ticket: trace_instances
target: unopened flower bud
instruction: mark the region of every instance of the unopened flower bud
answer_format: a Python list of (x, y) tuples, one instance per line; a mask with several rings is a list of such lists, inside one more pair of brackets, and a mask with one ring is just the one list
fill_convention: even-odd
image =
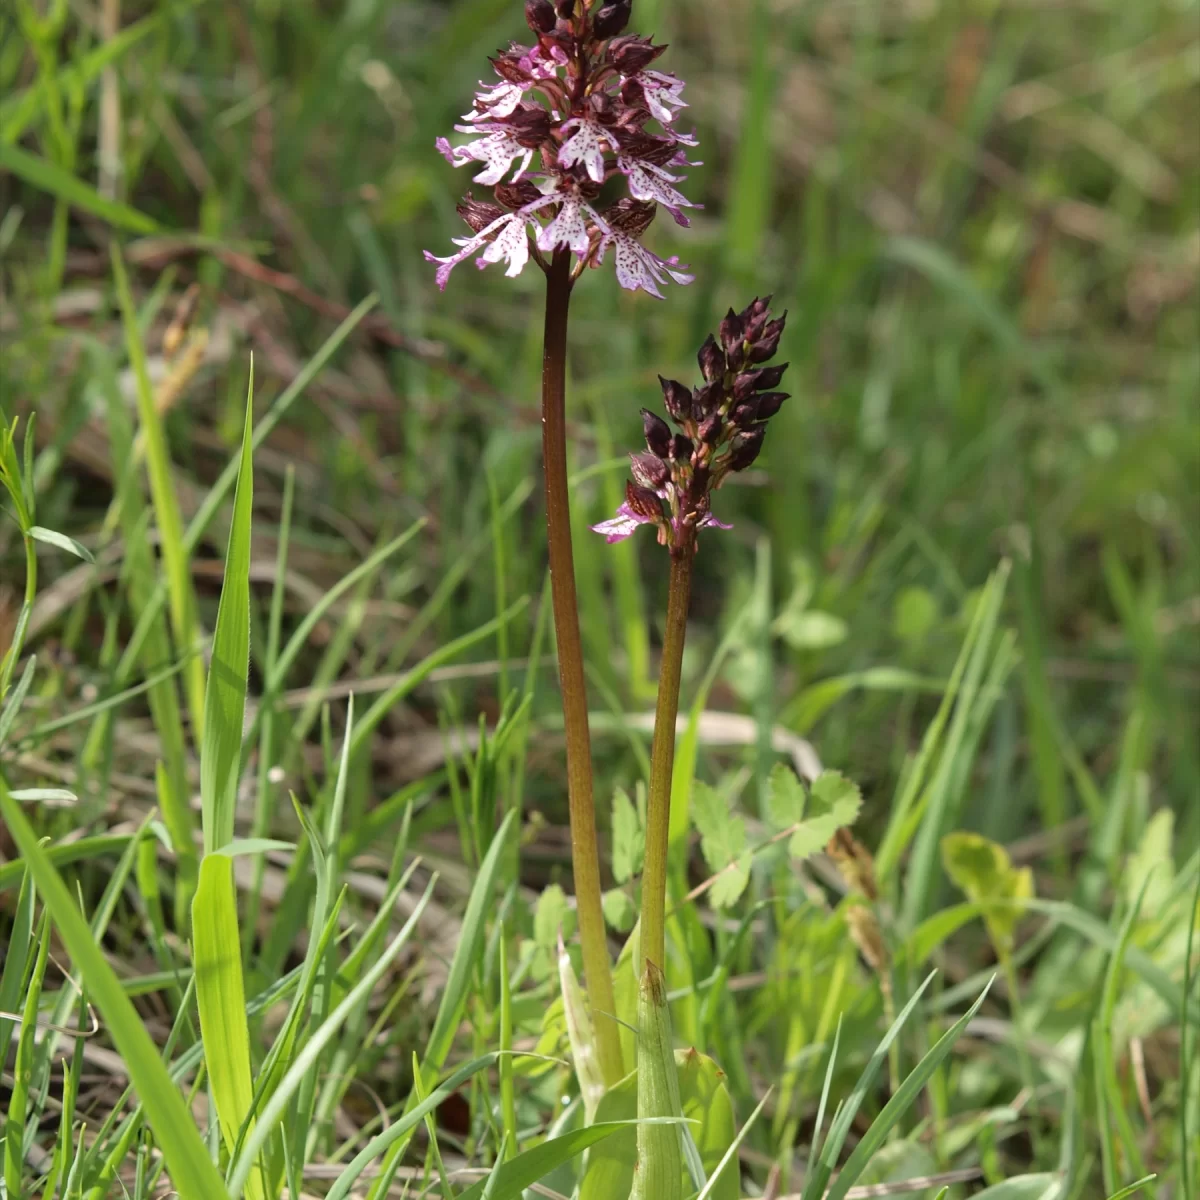
[(790, 394), (776, 391), (759, 393), (756, 398), (757, 402), (757, 420), (764, 421), (775, 415), (780, 409), (784, 401), (789, 398)]
[(745, 314), (736, 314), (731, 307), (720, 325), (720, 335), (722, 344), (727, 354), (731, 354), (735, 349), (740, 347), (745, 335)]
[(757, 299), (750, 304), (742, 314), (745, 325), (745, 339), (751, 342), (756, 341), (762, 334), (769, 317), (769, 312), (768, 308), (770, 297), (762, 299)]
[(565, 20), (569, 20), (574, 15), (575, 7), (575, 0), (558, 0), (555, 6), (558, 16)]
[(777, 387), (788, 365), (786, 363), (742, 373), (736, 378), (733, 391), (735, 399), (741, 402), (754, 392), (768, 390)]
[(468, 192), (456, 207), (456, 211), (474, 232), (478, 233), (491, 223), (504, 215), (504, 210), (497, 205), (486, 201), (475, 200), (471, 192)]
[(666, 379), (660, 375), (659, 379), (663, 392), (665, 406), (670, 416), (678, 423), (688, 419), (691, 413), (692, 399), (690, 390), (680, 382)]
[(691, 412), (694, 419), (698, 421), (703, 421), (719, 407), (724, 397), (724, 388), (722, 379), (718, 379), (695, 390), (692, 395), (691, 406)]
[(605, 4), (596, 14), (592, 23), (592, 32), (596, 38), (606, 39), (621, 33), (630, 19), (632, 0), (615, 0), (614, 3)]
[(669, 478), (669, 467), (662, 459), (653, 453), (644, 452), (630, 455), (631, 463), (631, 472), (636, 483), (640, 486), (658, 492)]
[(714, 412), (701, 423), (698, 429), (698, 436), (701, 443), (710, 446), (717, 444), (720, 438), (723, 425), (721, 416), (719, 412)]
[(651, 489), (639, 486), (631, 481), (627, 481), (626, 488), (626, 503), (631, 511), (638, 516), (651, 520), (657, 521), (661, 519), (663, 514), (661, 502), (656, 492)]
[(730, 415), (730, 421), (738, 429), (748, 431), (760, 418), (760, 396), (754, 395), (735, 406)]
[(650, 39), (630, 34), (613, 39), (608, 46), (608, 57), (613, 66), (624, 76), (629, 77), (635, 75), (660, 56), (665, 51), (666, 46), (654, 46)]
[(728, 459), (728, 469), (735, 472), (743, 470), (750, 466), (758, 456), (761, 450), (766, 430), (760, 428), (750, 432), (740, 434), (732, 441)]
[(776, 351), (784, 328), (787, 314), (785, 313), (782, 317), (765, 323), (761, 330), (752, 337), (748, 334), (748, 341), (751, 343), (747, 352), (747, 358), (750, 363), (761, 363), (772, 357)]
[(530, 29), (537, 33), (547, 33), (554, 29), (556, 22), (556, 15), (554, 7), (550, 0), (526, 0), (525, 7), (525, 18)]
[(761, 368), (756, 373), (755, 390), (760, 391), (770, 390), (778, 386), (789, 364), (785, 362), (774, 366)]
[(493, 193), (497, 201), (506, 208), (516, 210), (539, 199), (542, 194), (535, 184), (530, 179), (522, 179), (512, 183), (502, 183), (494, 186)]
[(676, 434), (672, 439), (670, 449), (670, 457), (678, 462), (685, 462), (690, 460), (694, 447), (692, 441), (683, 434)]
[(671, 441), (671, 431), (669, 426), (659, 417), (648, 409), (642, 409), (643, 427), (645, 439), (648, 447), (651, 452), (661, 458), (666, 458), (670, 455)]
[(698, 363), (706, 381), (712, 382), (721, 378), (726, 370), (725, 357), (714, 337), (710, 334), (698, 353)]

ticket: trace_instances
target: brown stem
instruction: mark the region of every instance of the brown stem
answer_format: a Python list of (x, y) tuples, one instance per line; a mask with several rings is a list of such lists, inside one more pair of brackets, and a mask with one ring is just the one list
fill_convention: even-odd
[(641, 956), (665, 970), (665, 912), (671, 790), (682, 662), (690, 593), (694, 547), (693, 543), (672, 551), (665, 636), (662, 653), (652, 749), (642, 894), (641, 935)]
[(565, 375), (569, 300), (571, 288), (570, 251), (556, 250), (548, 270), (542, 382), (543, 457), (551, 587), (566, 740), (566, 758), (573, 869), (585, 980), (593, 1017), (599, 1060), (605, 1083), (612, 1087), (624, 1072), (603, 914), (594, 804), (586, 689), (571, 540), (565, 423)]

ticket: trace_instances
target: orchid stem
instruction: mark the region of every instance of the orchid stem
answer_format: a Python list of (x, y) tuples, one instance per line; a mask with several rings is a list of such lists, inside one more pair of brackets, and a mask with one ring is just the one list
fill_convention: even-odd
[(695, 545), (693, 541), (684, 547), (672, 550), (665, 635), (663, 644), (652, 748), (642, 895), (641, 948), (643, 959), (651, 961), (665, 973), (665, 913), (671, 791), (681, 674)]
[(546, 514), (552, 599), (566, 740), (566, 759), (573, 870), (586, 989), (591, 1007), (601, 1071), (606, 1085), (612, 1086), (622, 1078), (624, 1070), (602, 906), (585, 678), (573, 560), (569, 504), (565, 418), (565, 376), (569, 299), (572, 285), (569, 250), (557, 249), (548, 268), (542, 382), (542, 411)]

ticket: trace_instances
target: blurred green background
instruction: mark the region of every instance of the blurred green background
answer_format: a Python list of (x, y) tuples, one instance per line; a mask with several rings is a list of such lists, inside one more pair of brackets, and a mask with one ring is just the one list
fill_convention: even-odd
[[(704, 541), (689, 668), (693, 679), (731, 616), (753, 594), (770, 600), (713, 703), (774, 718), (813, 740), (823, 758), (885, 795), (946, 678), (976, 589), (1002, 556), (1014, 561), (1010, 614), (1023, 660), (999, 703), (961, 819), (1003, 840), (1083, 814), (1075, 761), (1109, 789), (1121, 773), (1134, 833), (1149, 804), (1168, 803), (1198, 833), (1200, 649), (1198, 352), (1200, 35), (1194, 3), (1020, 0), (684, 4), (637, 0), (633, 26), (672, 44), (665, 65), (684, 77), (701, 148), (689, 193), (706, 206), (689, 231), (659, 220), (647, 242), (690, 263), (698, 279), (659, 302), (619, 292), (609, 270), (590, 273), (573, 299), (571, 412), (578, 468), (580, 524), (612, 511), (624, 476), (613, 459), (637, 443), (638, 407), (658, 404), (656, 373), (693, 378), (693, 351), (726, 308), (767, 292), (788, 312), (789, 400), (753, 476), (719, 497), (734, 532)], [(429, 351), (420, 358), (373, 338), (355, 337), (261, 453), (261, 501), (269, 512), (285, 462), (296, 464), (309, 574), (334, 579), (384, 533), (424, 513), (434, 522), (420, 561), (384, 586), (398, 600), (429, 587), (491, 523), (492, 504), (536, 472), (540, 275), (459, 270), (442, 296), (420, 251), (447, 252), (467, 172), (453, 172), (432, 147), (465, 108), (490, 51), (527, 32), (513, 1), (39, 5), (22, 0), (0, 15), (0, 251), (4, 282), (4, 402), (9, 413), (37, 409), (44, 522), (85, 539), (101, 518), (113, 485), (86, 343), (121, 344), (108, 278), (109, 203), (125, 203), (159, 225), (122, 234), (155, 341), (188, 281), (203, 285), (196, 320), (211, 331), (204, 364), (169, 409), (184, 509), (232, 448), (252, 350), (261, 407), (288, 382), (333, 326), (295, 286), (337, 306), (376, 292), (387, 323)], [(664, 565), (649, 540), (615, 549), (583, 537), (578, 554), (597, 707), (648, 703)], [(508, 595), (540, 592), (544, 562), (535, 493), (500, 537)], [(482, 553), (429, 636), (446, 638), (495, 612), (494, 561)], [(199, 232), (283, 275), (283, 291), (224, 263), (188, 239)], [(388, 662), (388, 622), (367, 617), (370, 662)], [(3, 575), (19, 580), (18, 540), (0, 530)], [(614, 777), (633, 769), (621, 740), (601, 750)], [(462, 696), (467, 710), (496, 703), (486, 682)], [(86, 621), (64, 633), (85, 659)], [(522, 653), (530, 634), (516, 629), (506, 650)]]

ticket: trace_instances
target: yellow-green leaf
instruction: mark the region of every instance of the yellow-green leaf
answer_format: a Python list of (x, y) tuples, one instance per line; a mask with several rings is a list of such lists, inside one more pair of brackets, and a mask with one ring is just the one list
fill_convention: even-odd
[[(233, 1154), (242, 1126), (252, 1127), (253, 1086), (232, 859), (222, 855), (208, 855), (202, 860), (197, 891), (192, 905), (193, 957), (197, 999), (206, 1065), (222, 1137), (228, 1151)], [(247, 1185), (247, 1194), (254, 1200), (265, 1195), (260, 1175), (253, 1171)]]
[(230, 533), (205, 694), (200, 783), (205, 853), (221, 849), (233, 840), (237, 786), (239, 773), (249, 662), (250, 618), (249, 581), (253, 492), (252, 448), (253, 444), (253, 373), (251, 369), (232, 527)]
[(977, 833), (955, 831), (942, 839), (942, 857), (947, 874), (966, 895), (981, 906), (989, 934), (998, 950), (1006, 954), (1011, 948), (1016, 927), (1023, 913), (1022, 901), (1033, 898), (1034, 890), (1032, 873), (1029, 868), (1018, 869), (1014, 867), (1005, 848)]

